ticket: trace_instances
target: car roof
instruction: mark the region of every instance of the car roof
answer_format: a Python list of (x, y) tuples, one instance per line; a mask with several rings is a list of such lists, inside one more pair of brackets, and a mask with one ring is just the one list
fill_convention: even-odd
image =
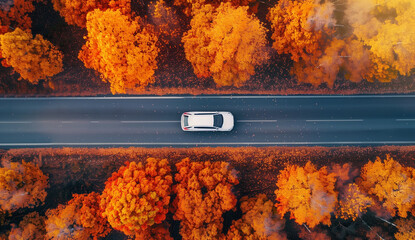
[(189, 116), (188, 120), (189, 126), (204, 127), (213, 127), (214, 121), (213, 114), (211, 115), (193, 115)]

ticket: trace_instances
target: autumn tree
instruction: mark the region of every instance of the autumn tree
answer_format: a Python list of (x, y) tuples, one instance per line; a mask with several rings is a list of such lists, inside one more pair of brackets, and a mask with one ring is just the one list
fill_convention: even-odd
[(149, 17), (152, 21), (153, 25), (154, 24), (159, 37), (158, 39), (166, 46), (170, 41), (174, 41), (178, 40), (181, 36), (181, 28), (178, 16), (176, 15), (174, 10), (169, 6), (167, 4), (164, 0), (159, 0), (149, 5)]
[(58, 11), (68, 24), (75, 25), (85, 28), (86, 26), (86, 17), (88, 13), (96, 9), (104, 11), (108, 9), (119, 10), (125, 15), (131, 15), (131, 0), (52, 0), (53, 6), (56, 11)]
[(362, 167), (360, 176), (357, 181), (359, 187), (367, 193), (377, 197), (377, 198), (388, 211), (393, 216), (397, 215), (404, 218), (407, 217), (407, 212), (413, 208), (415, 204), (415, 200), (414, 196), (415, 190), (415, 178), (413, 169), (408, 167), (404, 167), (387, 154), (386, 159), (382, 160), (378, 156), (374, 162), (370, 161)]
[(28, 14), (32, 13), (35, 9), (34, 3), (45, 3), (45, 0), (10, 0), (8, 1), (3, 1), (0, 4), (0, 19), (1, 25), (7, 27), (4, 31), (0, 31), (2, 33), (8, 32), (9, 29), (13, 29), (18, 28), (26, 30), (31, 30), (32, 21)]
[(45, 237), (46, 232), (45, 227), (45, 217), (41, 216), (36, 212), (33, 212), (23, 217), (18, 226), (12, 225), (12, 229), (10, 232), (8, 239), (11, 240), (24, 240), (22, 239), (33, 240), (44, 239)]
[(34, 84), (38, 83), (39, 80), (48, 78), (59, 73), (63, 70), (62, 57), (62, 53), (51, 43), (38, 34), (34, 38), (31, 33), (24, 31), (17, 27), (16, 30), (0, 35), (0, 45), (1, 55), (4, 59), (4, 65), (13, 67), (14, 70), (21, 75), (21, 78), (25, 79)]
[(259, 20), (248, 13), (248, 7), (233, 7), (231, 3), (223, 3), (217, 8), (209, 4), (202, 7), (193, 17), (191, 21), (191, 29), (185, 33), (182, 39), (184, 45), (186, 57), (192, 64), (195, 74), (199, 77), (208, 77), (212, 76), (215, 82), (219, 86), (232, 86), (241, 87), (255, 72), (255, 68), (267, 61), (269, 57), (266, 47), (266, 30)]
[(332, 211), (334, 212), (337, 201), (337, 193), (335, 190), (335, 185), (336, 179), (333, 173), (329, 174), (326, 167), (324, 167), (318, 170), (311, 162), (307, 162), (305, 166), (301, 167), (296, 165), (289, 165), (279, 173), (277, 183), (277, 190), (275, 191), (277, 203), (275, 205), (277, 208), (278, 212), (282, 217), (285, 213), (290, 212), (290, 218), (294, 219), (299, 224), (306, 224), (313, 228), (320, 223), (327, 225), (331, 225), (330, 219)]
[(138, 239), (149, 240), (173, 240), (173, 239), (170, 235), (169, 229), (169, 225), (165, 222), (164, 222), (160, 224), (156, 224), (146, 229), (141, 231), (135, 232), (135, 239), (140, 240)]
[(110, 10), (102, 11), (97, 9), (87, 14), (87, 21), (86, 25), (88, 33), (86, 42), (79, 54), (79, 59), (83, 61), (86, 67), (94, 69), (101, 73), (101, 78), (111, 84), (111, 91), (113, 94), (120, 93), (126, 93), (127, 90), (136, 91), (142, 89), (153, 82), (153, 77), (154, 73), (157, 68), (157, 63), (156, 59), (160, 49), (156, 46), (157, 38), (150, 28), (144, 25), (139, 18), (133, 19), (131, 17), (124, 15), (118, 10)]
[(412, 217), (405, 219), (398, 219), (395, 223), (398, 229), (398, 232), (394, 235), (397, 240), (408, 240), (415, 239), (415, 219)]
[(287, 239), (286, 235), (283, 231), (285, 222), (277, 212), (273, 202), (268, 199), (265, 194), (258, 194), (257, 196), (250, 198), (246, 197), (242, 197), (240, 207), (243, 214), (242, 219), (233, 222), (226, 236), (226, 240), (259, 240), (263, 239), (276, 240), (282, 240)]
[(413, 44), (415, 40), (415, 30), (413, 26), (415, 25), (415, 2), (408, 0), (402, 0), (380, 1), (370, 0), (366, 1), (348, 0), (345, 12), (345, 18), (353, 28), (353, 32), (356, 37), (367, 45), (378, 60), (376, 61), (382, 61), (382, 69), (392, 69), (397, 71), (403, 75), (409, 75), (411, 71), (415, 66), (415, 48)]
[(81, 240), (88, 239), (93, 239), (95, 240), (99, 238), (104, 237), (110, 232), (110, 228), (106, 219), (102, 217), (102, 211), (99, 206), (100, 202), (100, 194), (93, 192), (88, 194), (73, 194), (73, 198), (65, 205), (60, 204), (56, 209), (49, 209), (46, 213), (47, 218), (46, 221), (46, 239), (60, 239), (64, 240), (68, 239), (77, 239)]
[(290, 54), (291, 58), (296, 62), (302, 60), (307, 62), (320, 56), (328, 38), (333, 32), (333, 28), (335, 21), (332, 16), (334, 9), (333, 3), (328, 2), (321, 5), (312, 0), (301, 0), (297, 1), (285, 0), (280, 0), (276, 6), (270, 9), (267, 17), (271, 24), (273, 44), (273, 48), (277, 50), (279, 54)]
[(230, 168), (228, 163), (224, 162), (212, 162), (208, 161), (202, 162), (191, 162), (188, 157), (176, 164), (177, 172), (175, 179), (177, 183), (173, 188), (174, 193), (177, 195), (173, 203), (174, 213), (173, 219), (181, 221), (180, 233), (183, 239), (216, 239), (221, 236), (223, 219), (222, 214), (234, 208), (237, 201), (235, 196), (232, 191), (233, 186), (239, 183), (234, 173), (234, 170)]
[(0, 171), (0, 211), (14, 211), (20, 208), (33, 207), (43, 204), (47, 194), (46, 189), (48, 186), (48, 177), (44, 175), (42, 171), (35, 165), (31, 163), (27, 163), (23, 159), (22, 163), (18, 162), (11, 162), (3, 159)]
[(360, 189), (355, 183), (352, 183), (347, 185), (346, 189), (340, 193), (338, 206), (336, 210), (336, 216), (345, 219), (352, 219), (353, 221), (362, 214), (366, 212), (367, 208), (374, 204), (373, 200), (363, 192)]
[(172, 181), (171, 170), (166, 159), (160, 160), (152, 158), (148, 158), (145, 165), (141, 163), (131, 162), (122, 167), (109, 178), (105, 184), (105, 189), (102, 194), (101, 207), (104, 211), (103, 214), (108, 220), (112, 227), (123, 232), (127, 235), (135, 235), (153, 225), (162, 223), (165, 219), (169, 207)]
[(204, 6), (208, 4), (212, 5), (216, 8), (217, 7), (222, 3), (229, 3), (236, 7), (243, 6), (248, 6), (248, 5), (252, 6), (252, 11), (254, 11), (255, 5), (256, 0), (174, 0), (174, 5), (180, 7), (185, 15), (188, 16), (192, 16)]

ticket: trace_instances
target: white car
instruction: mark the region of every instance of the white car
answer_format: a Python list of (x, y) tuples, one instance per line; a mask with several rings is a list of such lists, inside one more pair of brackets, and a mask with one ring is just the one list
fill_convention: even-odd
[(210, 112), (212, 111), (193, 111), (191, 112), (186, 112), (182, 114), (181, 119), (181, 126), (183, 131), (231, 131), (234, 126), (234, 117), (230, 112), (222, 111)]

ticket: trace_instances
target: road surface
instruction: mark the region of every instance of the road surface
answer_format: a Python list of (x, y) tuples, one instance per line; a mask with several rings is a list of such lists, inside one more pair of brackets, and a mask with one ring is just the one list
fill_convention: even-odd
[[(83, 146), (90, 147), (108, 147), (131, 146), (160, 147), (164, 146), (181, 147), (208, 146), (269, 146), (282, 145), (286, 146), (311, 145), (337, 146), (342, 145), (415, 145), (415, 95), (363, 95), (361, 96), (210, 96), (194, 97), (190, 96), (168, 97), (103, 97), (53, 98), (0, 98), (0, 148)], [(183, 132), (180, 127), (180, 115), (186, 111), (231, 111), (235, 117), (235, 126), (232, 132)]]

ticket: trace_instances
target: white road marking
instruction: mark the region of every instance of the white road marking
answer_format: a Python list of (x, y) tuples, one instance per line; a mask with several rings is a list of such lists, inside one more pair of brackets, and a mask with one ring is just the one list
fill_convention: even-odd
[(131, 124), (138, 123), (178, 123), (181, 121), (177, 120), (173, 120), (175, 121), (121, 121), (121, 123), (129, 124), (133, 123)]
[(90, 121), (90, 123), (92, 123), (97, 124), (101, 122), (97, 121)]
[(68, 124), (73, 123), (73, 121), (61, 121), (62, 124)]
[(265, 122), (277, 122), (277, 120), (237, 120), (237, 122), (246, 122), (248, 123), (253, 122), (251, 123), (260, 122), (258, 123)]
[(1, 121), (0, 124), (29, 124), (33, 122), (30, 121)]
[(123, 100), (146, 99), (210, 99), (248, 99), (252, 98), (257, 99), (266, 99), (275, 98), (279, 99), (294, 98), (415, 98), (415, 95), (241, 95), (231, 96), (233, 95), (208, 96), (203, 96), (139, 96), (117, 97), (113, 96), (109, 97), (60, 97), (28, 98), (0, 98), (0, 101), (29, 100), (86, 100)]
[(362, 119), (319, 119), (321, 120), (316, 119), (314, 120), (306, 120), (306, 122), (361, 122), (364, 120)]
[(415, 121), (415, 119), (396, 119), (396, 121)]
[(83, 146), (94, 146), (125, 145), (133, 146), (150, 145), (164, 145), (172, 145), (170, 146), (177, 145), (345, 145), (368, 144), (386, 145), (395, 144), (415, 144), (415, 141), (368, 141), (364, 142), (360, 141), (341, 141), (337, 142), (332, 142), (229, 142), (219, 143), (215, 142), (211, 143), (193, 143), (195, 142), (187, 143), (162, 143), (158, 142), (152, 143), (136, 143), (132, 142), (114, 143), (0, 143), (0, 146)]

